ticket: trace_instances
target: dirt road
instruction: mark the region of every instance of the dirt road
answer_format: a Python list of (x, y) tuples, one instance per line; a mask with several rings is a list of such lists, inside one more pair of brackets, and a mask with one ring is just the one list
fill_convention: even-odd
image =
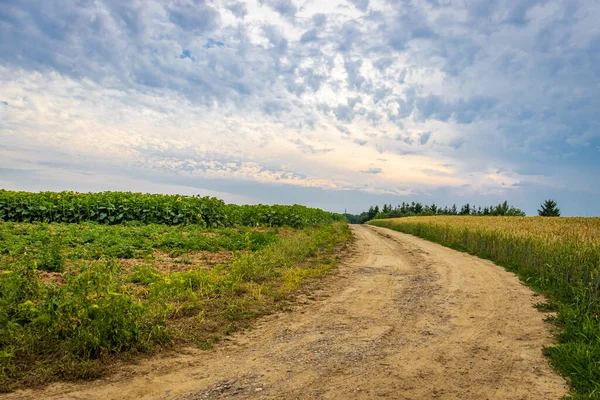
[(567, 392), (564, 380), (551, 371), (541, 352), (543, 346), (550, 344), (548, 328), (543, 321), (544, 315), (533, 308), (531, 304), (540, 301), (511, 274), (489, 262), (410, 236), (380, 228), (357, 226), (353, 228), (356, 238), (355, 251), (336, 276), (328, 278), (314, 295), (292, 311), (263, 318), (252, 331), (237, 335), (210, 351), (190, 350), (188, 354), (161, 358), (126, 367), (104, 380), (79, 384), (54, 384), (43, 390), (12, 393), (7, 397), (23, 399), (217, 399), (221, 398), (334, 399), (558, 399)]

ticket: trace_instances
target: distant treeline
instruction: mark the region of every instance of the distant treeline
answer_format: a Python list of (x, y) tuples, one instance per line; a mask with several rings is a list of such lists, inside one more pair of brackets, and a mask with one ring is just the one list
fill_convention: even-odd
[(509, 205), (506, 201), (495, 206), (484, 207), (472, 205), (468, 203), (463, 205), (460, 209), (455, 204), (450, 207), (446, 206), (442, 207), (436, 205), (435, 203), (430, 205), (424, 205), (418, 202), (408, 203), (404, 202), (400, 205), (394, 208), (391, 204), (386, 204), (380, 209), (378, 205), (369, 207), (369, 210), (357, 215), (345, 213), (344, 215), (350, 223), (357, 224), (362, 224), (373, 219), (380, 219), (417, 216), (450, 215), (492, 216), (525, 216), (525, 213), (519, 209)]

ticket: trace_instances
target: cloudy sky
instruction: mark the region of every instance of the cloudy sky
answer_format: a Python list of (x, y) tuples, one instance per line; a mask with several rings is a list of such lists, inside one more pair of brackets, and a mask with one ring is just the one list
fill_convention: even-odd
[(507, 200), (532, 215), (544, 198), (555, 198), (566, 215), (600, 215), (600, 2), (596, 0), (427, 0), (402, 1), (348, 0), (165, 1), (161, 0), (0, 0), (0, 188), (20, 190), (119, 190), (212, 195), (237, 203), (299, 203), (340, 212), (359, 212), (370, 204), (409, 201), (489, 204)]

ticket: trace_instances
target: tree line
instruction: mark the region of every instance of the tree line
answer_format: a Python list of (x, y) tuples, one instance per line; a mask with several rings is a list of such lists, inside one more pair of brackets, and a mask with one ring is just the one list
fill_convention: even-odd
[(451, 207), (446, 206), (442, 207), (438, 206), (434, 203), (430, 205), (424, 205), (419, 202), (413, 202), (409, 203), (405, 202), (395, 207), (391, 204), (384, 204), (381, 208), (377, 205), (370, 207), (368, 211), (363, 212), (360, 214), (344, 214), (350, 223), (357, 224), (361, 224), (373, 219), (380, 219), (417, 216), (452, 215), (491, 216), (524, 216), (526, 215), (522, 210), (510, 205), (505, 201), (495, 206), (488, 206), (484, 207), (472, 205), (468, 202), (459, 208), (454, 203)]
[[(509, 204), (505, 201), (497, 205), (484, 207), (471, 205), (470, 203), (464, 204), (460, 209), (454, 204), (450, 207), (446, 206), (442, 207), (438, 206), (434, 203), (430, 205), (424, 205), (419, 202), (413, 202), (409, 203), (405, 202), (395, 207), (390, 204), (385, 204), (380, 209), (378, 205), (370, 207), (368, 211), (357, 214), (343, 213), (351, 224), (362, 224), (373, 219), (380, 219), (419, 216), (449, 215), (480, 216), (526, 216), (525, 212)], [(538, 216), (556, 217), (560, 216), (560, 211), (555, 201), (551, 199), (544, 201), (538, 211)]]

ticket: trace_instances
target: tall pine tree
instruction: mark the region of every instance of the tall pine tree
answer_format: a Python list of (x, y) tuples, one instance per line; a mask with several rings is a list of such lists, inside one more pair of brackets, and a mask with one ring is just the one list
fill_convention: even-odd
[(554, 200), (550, 199), (546, 200), (545, 201), (545, 202), (541, 204), (541, 209), (538, 209), (538, 212), (539, 216), (550, 217), (559, 217), (560, 215), (560, 210), (557, 206), (557, 204)]

